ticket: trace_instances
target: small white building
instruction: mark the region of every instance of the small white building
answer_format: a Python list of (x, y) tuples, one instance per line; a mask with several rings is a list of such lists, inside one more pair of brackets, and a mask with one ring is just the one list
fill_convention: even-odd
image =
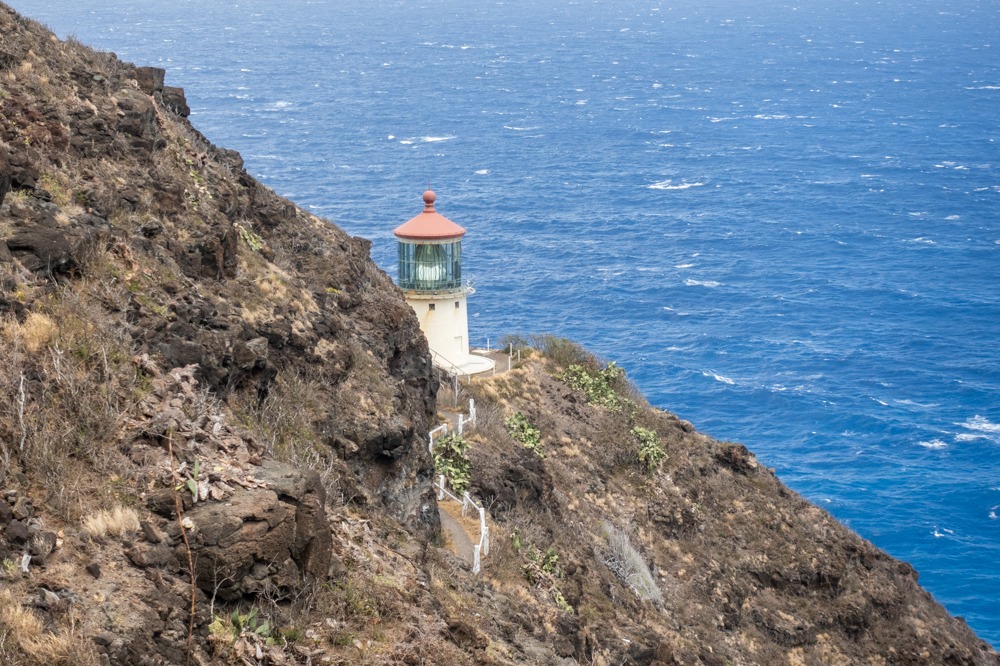
[(467, 230), (439, 214), (434, 207), (436, 196), (432, 190), (423, 193), (424, 211), (395, 229), (394, 234), (398, 240), (398, 285), (404, 292), (406, 300), (416, 314), (433, 356), (434, 363), (447, 371), (458, 374), (474, 374), (491, 370), (495, 363), (490, 359), (469, 352), (467, 299), (474, 291), (470, 286), (463, 284), (461, 270), (461, 240)]

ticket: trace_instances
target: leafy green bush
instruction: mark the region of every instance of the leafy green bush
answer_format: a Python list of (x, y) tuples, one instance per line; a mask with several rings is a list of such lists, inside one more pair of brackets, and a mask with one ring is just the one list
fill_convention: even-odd
[(624, 371), (613, 362), (609, 362), (602, 371), (592, 372), (583, 366), (576, 364), (569, 365), (566, 371), (557, 378), (574, 389), (583, 391), (587, 397), (588, 402), (602, 406), (614, 413), (634, 411), (635, 405), (634, 401), (628, 398), (622, 397), (618, 391), (618, 385), (624, 377)]
[(462, 494), (468, 489), (470, 480), (471, 464), (467, 454), (470, 443), (458, 434), (452, 432), (434, 442), (434, 459), (435, 471), (439, 474), (443, 474), (448, 480), (451, 486), (457, 493)]
[(562, 337), (551, 335), (532, 336), (532, 343), (544, 356), (563, 368), (572, 365), (591, 366), (598, 366), (597, 362), (593, 355), (577, 343)]
[(655, 431), (638, 426), (632, 428), (631, 433), (639, 442), (640, 446), (638, 454), (638, 458), (639, 462), (645, 465), (647, 473), (652, 475), (661, 462), (666, 458), (666, 453), (659, 437)]
[(530, 422), (522, 412), (517, 412), (503, 421), (508, 431), (512, 438), (520, 443), (526, 448), (530, 449), (538, 456), (542, 457), (541, 442), (541, 433), (539, 429)]

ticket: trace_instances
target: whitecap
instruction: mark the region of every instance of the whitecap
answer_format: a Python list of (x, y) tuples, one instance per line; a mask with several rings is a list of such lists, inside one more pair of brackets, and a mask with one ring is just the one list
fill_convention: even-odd
[(706, 184), (702, 182), (685, 182), (674, 185), (672, 179), (668, 179), (647, 186), (648, 189), (669, 190), (684, 190), (696, 187), (701, 187)]
[(889, 403), (881, 400), (873, 396), (869, 396), (870, 399), (883, 406), (889, 406)]
[(276, 108), (287, 108), (293, 106), (293, 102), (281, 100), (274, 103), (273, 106)]
[(391, 134), (387, 136), (388, 141), (389, 140), (394, 140), (395, 138), (395, 136)]
[(722, 375), (709, 371), (702, 371), (702, 375), (706, 377), (711, 377), (717, 381), (730, 385), (735, 385), (736, 382), (732, 379)]
[(681, 264), (675, 265), (675, 267), (673, 268), (680, 269), (685, 269), (694, 267), (697, 264), (691, 263), (687, 263), (685, 264)]
[(981, 439), (985, 439), (987, 436), (983, 435), (967, 433), (961, 433), (954, 436), (955, 442), (964, 442), (975, 441)]
[(411, 140), (401, 140), (398, 142), (402, 145), (412, 145), (414, 142)]
[(701, 286), (710, 288), (714, 288), (719, 286), (722, 284), (720, 282), (708, 280), (706, 281), (700, 281), (692, 279), (685, 279), (684, 282), (685, 286)]
[(457, 137), (453, 135), (447, 136), (426, 136), (421, 138), (421, 141), (428, 143), (446, 141), (451, 140), (457, 138)]
[(515, 131), (531, 131), (539, 129), (539, 126), (528, 127), (524, 127), (504, 125), (503, 128), (508, 130)]
[(581, 105), (579, 106), (585, 105), (587, 104), (587, 100), (577, 100), (575, 103), (575, 105)]
[(947, 448), (948, 444), (939, 439), (935, 439), (928, 441), (921, 441), (917, 443), (917, 445), (925, 448), (935, 450), (940, 449)]
[(945, 218), (945, 220), (950, 221), (958, 220), (961, 219), (961, 215), (950, 215)]
[(960, 425), (970, 430), (986, 433), (996, 434), (1000, 434), (1000, 424), (994, 423), (990, 421), (986, 418), (976, 414), (973, 418), (967, 420)]
[(486, 175), (490, 173), (489, 169), (480, 169), (473, 172), (477, 175)]

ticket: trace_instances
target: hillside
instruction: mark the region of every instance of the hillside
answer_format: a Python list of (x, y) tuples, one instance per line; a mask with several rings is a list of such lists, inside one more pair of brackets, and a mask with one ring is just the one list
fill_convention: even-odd
[(1000, 657), (923, 591), (912, 568), (891, 558), (788, 490), (742, 446), (714, 441), (673, 416), (649, 406), (621, 376), (567, 341), (542, 337), (510, 373), (474, 381), (459, 391), (479, 404), (478, 426), (467, 434), (470, 490), (488, 506), (494, 545), (478, 577), (451, 553), (441, 531), (426, 433), (437, 423), (439, 383), (415, 318), (391, 280), (369, 260), (369, 245), (276, 195), (247, 174), (239, 154), (214, 146), (190, 125), (184, 91), (165, 84), (163, 70), (132, 65), (54, 35), (0, 3), (0, 354), (0, 558), (0, 662), (7, 664), (902, 664), (999, 664)]

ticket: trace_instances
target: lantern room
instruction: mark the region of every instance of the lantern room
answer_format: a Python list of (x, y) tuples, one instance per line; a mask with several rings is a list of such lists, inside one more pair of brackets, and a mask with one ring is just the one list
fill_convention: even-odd
[(425, 206), (423, 212), (394, 230), (394, 235), (398, 238), (399, 272), (399, 285), (403, 290), (427, 293), (452, 291), (462, 289), (461, 264), (461, 240), (467, 230), (436, 212), (434, 205), (437, 195), (429, 190), (422, 195)]
[(472, 288), (462, 282), (462, 239), (467, 230), (437, 212), (435, 208), (436, 194), (428, 189), (423, 195), (424, 209), (420, 214), (395, 229), (394, 233), (398, 241), (398, 285), (404, 292), (407, 301), (416, 314), (423, 332), (427, 339), (435, 364), (454, 374), (473, 374), (492, 369), (493, 360), (470, 353), (468, 339), (467, 296), (473, 293)]

